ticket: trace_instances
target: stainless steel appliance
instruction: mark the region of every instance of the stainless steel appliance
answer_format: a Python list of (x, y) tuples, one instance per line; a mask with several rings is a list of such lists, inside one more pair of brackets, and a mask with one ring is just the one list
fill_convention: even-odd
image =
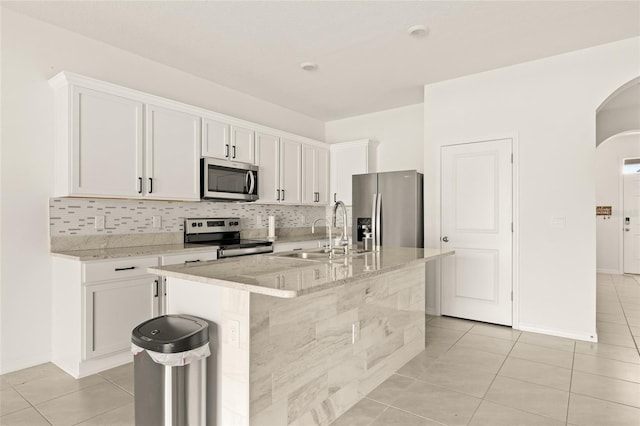
[(218, 258), (225, 258), (246, 255), (273, 252), (273, 243), (269, 241), (240, 239), (240, 218), (186, 218), (185, 223), (184, 243), (198, 244), (218, 246)]
[(414, 170), (352, 175), (352, 240), (362, 247), (364, 245), (365, 235), (371, 233), (372, 241), (374, 248), (382, 245), (401, 247), (424, 247), (423, 186), (423, 175)]
[(201, 198), (205, 199), (223, 201), (254, 201), (258, 200), (258, 166), (248, 164), (210, 158), (203, 158), (201, 161)]

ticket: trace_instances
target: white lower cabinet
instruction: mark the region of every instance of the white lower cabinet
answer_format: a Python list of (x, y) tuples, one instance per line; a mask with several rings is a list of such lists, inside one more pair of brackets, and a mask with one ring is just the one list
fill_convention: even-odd
[(130, 339), (133, 328), (142, 322), (159, 314), (161, 285), (159, 276), (147, 274), (147, 268), (159, 266), (159, 256), (148, 256), (94, 261), (82, 261), (58, 257), (52, 257), (53, 284), (52, 289), (52, 362), (77, 379), (132, 361)]
[(84, 358), (89, 359), (122, 351), (129, 351), (131, 346), (131, 331), (140, 323), (157, 315), (158, 311), (159, 290), (157, 277), (150, 275), (135, 279), (97, 284), (84, 285), (85, 322), (85, 337)]

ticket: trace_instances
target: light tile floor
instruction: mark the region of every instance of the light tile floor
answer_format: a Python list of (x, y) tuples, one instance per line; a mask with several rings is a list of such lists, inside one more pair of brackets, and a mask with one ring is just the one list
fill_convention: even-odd
[[(598, 426), (621, 425), (640, 426), (640, 356), (638, 350), (640, 339), (640, 276), (598, 275), (597, 298), (598, 344), (517, 331), (504, 327), (444, 317), (427, 317), (427, 348), (336, 421), (331, 426), (491, 425), (591, 425)], [(76, 381), (51, 364), (46, 364), (0, 376), (0, 425), (133, 425), (133, 390), (132, 363)]]

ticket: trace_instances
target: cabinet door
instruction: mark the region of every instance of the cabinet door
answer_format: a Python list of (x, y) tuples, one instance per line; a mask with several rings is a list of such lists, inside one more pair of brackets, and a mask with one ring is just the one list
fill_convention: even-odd
[(368, 173), (368, 143), (361, 143), (355, 144), (345, 143), (344, 146), (335, 145), (331, 147), (331, 196), (329, 202), (342, 201), (347, 205), (352, 205), (352, 175), (359, 174)]
[(199, 181), (200, 118), (190, 114), (151, 105), (147, 105), (146, 162), (146, 173), (145, 186), (146, 196), (150, 198), (188, 200), (200, 200)]
[(316, 204), (317, 196), (317, 155), (315, 146), (306, 145), (302, 145), (302, 202), (306, 204)]
[(235, 161), (253, 164), (255, 160), (254, 149), (254, 133), (252, 130), (236, 126), (231, 126), (231, 145), (230, 160)]
[(279, 138), (268, 134), (256, 133), (257, 156), (256, 161), (259, 168), (258, 183), (259, 202), (279, 202), (280, 179), (279, 152)]
[(230, 154), (229, 124), (205, 118), (202, 121), (202, 156), (224, 159), (228, 159)]
[(157, 314), (158, 288), (158, 277), (150, 275), (136, 279), (89, 285), (85, 285), (85, 349), (83, 358), (87, 359), (120, 351), (129, 350), (132, 329), (142, 322), (153, 317)]
[(280, 187), (281, 201), (285, 203), (294, 204), (299, 204), (302, 202), (301, 195), (301, 188), (302, 158), (301, 151), (302, 145), (301, 143), (285, 139), (282, 139), (280, 145)]
[(329, 175), (329, 157), (330, 157), (328, 149), (316, 148), (317, 159), (316, 163), (317, 167), (316, 178), (317, 182), (316, 191), (318, 194), (317, 198), (317, 203), (326, 205), (329, 201), (330, 182)]
[(141, 196), (142, 162), (143, 132), (143, 107), (142, 103), (117, 96), (75, 86), (73, 91), (72, 174), (72, 195), (117, 196), (135, 198)]

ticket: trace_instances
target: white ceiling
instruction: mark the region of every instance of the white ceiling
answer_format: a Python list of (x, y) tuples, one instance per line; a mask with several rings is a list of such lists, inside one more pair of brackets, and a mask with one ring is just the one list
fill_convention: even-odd
[[(224, 2), (200, 1), (110, 1), (15, 2), (3, 1), (3, 6), (104, 42), (321, 120), (326, 121), (423, 102), (423, 84), (444, 80), (640, 35), (640, 1), (595, 1), (591, 2), (571, 1), (445, 1), (385, 2), (363, 1)], [(413, 39), (407, 33), (407, 28), (416, 24), (425, 24), (431, 29), (428, 37)], [(319, 68), (312, 72), (301, 71), (299, 64), (305, 61), (317, 62)]]

